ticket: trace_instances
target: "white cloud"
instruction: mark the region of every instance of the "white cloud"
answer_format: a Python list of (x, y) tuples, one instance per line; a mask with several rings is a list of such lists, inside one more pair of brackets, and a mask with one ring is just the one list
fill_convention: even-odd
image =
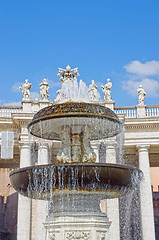
[(0, 105), (3, 106), (21, 106), (21, 101), (16, 101), (18, 102), (15, 101), (11, 102), (7, 102), (3, 100), (0, 99)]
[(32, 100), (39, 99), (40, 101), (41, 97), (41, 96), (39, 92), (33, 91), (31, 93), (30, 91), (31, 98)]
[(12, 92), (20, 92), (21, 90), (20, 91), (19, 86), (21, 86), (25, 83), (21, 82), (17, 82), (13, 84), (15, 85), (12, 86)]
[(148, 61), (144, 63), (141, 62), (136, 60), (137, 61), (133, 61), (123, 67), (125, 68), (127, 72), (138, 75), (143, 76), (147, 76), (158, 75), (159, 73), (159, 61), (153, 61), (155, 60), (149, 61)]
[(9, 106), (21, 106), (21, 101), (17, 101), (19, 102), (11, 102), (5, 103), (2, 105)]
[(49, 82), (49, 87), (52, 88), (61, 88), (61, 84), (60, 81), (55, 81), (55, 82), (52, 80), (47, 80), (48, 84)]
[(127, 91), (130, 95), (135, 96), (137, 96), (137, 90), (140, 84), (141, 85), (142, 85), (144, 89), (146, 92), (147, 96), (151, 96), (155, 97), (159, 96), (159, 82), (157, 80), (148, 78), (143, 78), (143, 79), (136, 81), (132, 80), (124, 81), (122, 83), (122, 89)]
[(133, 96), (137, 96), (137, 90), (140, 84), (141, 85), (142, 85), (147, 94), (148, 97), (155, 97), (159, 96), (159, 81), (155, 78), (158, 78), (159, 72), (159, 61), (154, 61), (154, 60), (143, 63), (139, 61), (135, 60), (137, 61), (132, 61), (126, 65), (124, 67), (129, 74), (128, 75), (128, 80), (122, 82), (122, 89), (126, 91), (131, 95)]
[(0, 98), (0, 105), (3, 105), (4, 104), (4, 100), (1, 100)]

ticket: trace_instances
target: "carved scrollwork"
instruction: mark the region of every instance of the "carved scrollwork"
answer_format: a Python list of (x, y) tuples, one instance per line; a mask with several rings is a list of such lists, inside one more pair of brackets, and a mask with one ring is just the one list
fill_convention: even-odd
[(66, 232), (66, 240), (91, 240), (90, 236), (90, 232), (88, 231), (68, 231), (70, 232)]
[(104, 232), (99, 232), (97, 236), (97, 240), (106, 240), (106, 233)]

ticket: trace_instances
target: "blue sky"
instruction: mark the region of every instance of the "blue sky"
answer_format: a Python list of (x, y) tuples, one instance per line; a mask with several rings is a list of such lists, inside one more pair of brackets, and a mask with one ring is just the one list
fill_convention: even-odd
[(112, 90), (112, 99), (116, 101), (116, 106), (132, 106), (138, 103), (137, 91), (136, 90), (141, 83), (147, 93), (146, 104), (159, 104), (159, 32), (159, 0), (101, 0), (96, 1), (92, 0), (69, 1), (39, 0), (0, 0), (0, 81), (1, 85), (0, 92), (0, 105), (7, 104), (17, 104), (22, 100), (22, 95), (18, 88), (27, 77), (32, 84), (32, 96), (33, 98), (39, 94), (39, 85), (43, 78), (47, 78), (50, 84), (49, 92), (52, 100), (56, 97), (56, 92), (60, 87), (59, 77), (57, 75), (59, 67), (64, 68), (69, 64), (72, 68), (78, 67), (80, 76), (77, 79), (85, 81), (89, 85), (92, 79), (98, 84), (98, 89), (103, 99), (103, 94), (100, 86), (105, 84), (107, 78), (110, 78), (113, 85)]

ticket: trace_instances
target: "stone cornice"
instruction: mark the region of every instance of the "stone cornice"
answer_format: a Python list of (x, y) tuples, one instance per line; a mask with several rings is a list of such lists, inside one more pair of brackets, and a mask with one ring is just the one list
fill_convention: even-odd
[(148, 144), (139, 144), (135, 146), (137, 147), (136, 148), (139, 150), (137, 151), (141, 150), (145, 150), (146, 149), (147, 151), (150, 147), (150, 145)]
[(7, 124), (3, 125), (5, 124), (1, 125), (0, 123), (0, 129), (11, 129), (16, 130), (20, 128), (18, 125), (9, 125)]
[(144, 145), (150, 144), (152, 146), (159, 146), (159, 138), (154, 138), (148, 137), (150, 138), (137, 138), (125, 139), (124, 144), (125, 147), (134, 146), (143, 144)]
[(13, 113), (12, 115), (12, 119), (15, 124), (22, 125), (28, 125), (29, 123), (32, 119), (34, 115), (34, 113)]
[(125, 122), (125, 129), (150, 129), (159, 128), (159, 121), (157, 122)]
[(154, 118), (156, 119), (148, 118), (140, 119), (134, 118), (136, 119), (126, 119), (125, 124), (124, 122), (125, 129), (133, 129), (137, 128), (135, 129), (151, 128), (151, 129), (155, 128), (159, 128), (159, 118)]

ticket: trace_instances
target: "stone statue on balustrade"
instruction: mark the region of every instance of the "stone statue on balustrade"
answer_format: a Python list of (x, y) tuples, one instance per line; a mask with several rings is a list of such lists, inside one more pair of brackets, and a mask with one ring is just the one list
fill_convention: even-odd
[(30, 100), (31, 99), (30, 96), (30, 90), (32, 86), (32, 84), (28, 82), (28, 79), (26, 79), (24, 84), (18, 88), (22, 91), (23, 96), (23, 100)]
[(60, 102), (64, 99), (64, 95), (63, 94), (62, 89), (60, 89), (56, 92), (57, 94), (57, 96), (55, 100), (56, 102)]
[(48, 101), (48, 97), (50, 97), (49, 92), (48, 94), (49, 85), (46, 79), (42, 79), (44, 80), (40, 83), (40, 89), (41, 99), (44, 101)]
[(142, 87), (142, 85), (140, 85), (138, 89), (137, 88), (139, 102), (138, 105), (142, 105), (140, 106), (144, 105), (144, 101), (146, 96), (146, 93)]
[(94, 82), (94, 80), (92, 80), (92, 84), (89, 85), (89, 90), (88, 88), (89, 96), (90, 100), (97, 101), (97, 86)]
[(111, 93), (112, 83), (111, 84), (110, 79), (107, 79), (107, 83), (103, 86), (101, 85), (104, 95), (105, 102), (106, 101), (112, 101), (111, 97)]

